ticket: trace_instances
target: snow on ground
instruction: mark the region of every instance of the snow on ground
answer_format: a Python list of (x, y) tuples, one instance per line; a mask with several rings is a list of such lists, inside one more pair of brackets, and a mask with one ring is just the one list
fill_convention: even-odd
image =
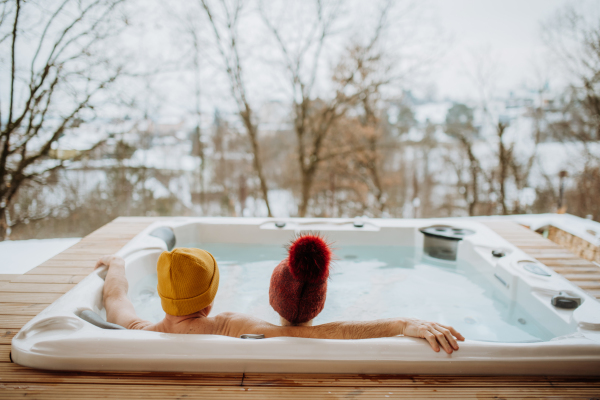
[(59, 239), (54, 239), (7, 241), (0, 242), (0, 274), (21, 274), (25, 273), (80, 241), (80, 238), (61, 238)]
[(448, 110), (452, 107), (453, 103), (448, 101), (442, 102), (433, 102), (417, 105), (414, 108), (415, 119), (420, 122), (424, 123), (428, 120), (434, 124), (444, 124)]
[(199, 169), (199, 158), (189, 155), (189, 147), (186, 143), (182, 145), (156, 147), (146, 150), (140, 149), (136, 150), (132, 157), (123, 163), (129, 167), (142, 167), (153, 168), (161, 170), (194, 171)]

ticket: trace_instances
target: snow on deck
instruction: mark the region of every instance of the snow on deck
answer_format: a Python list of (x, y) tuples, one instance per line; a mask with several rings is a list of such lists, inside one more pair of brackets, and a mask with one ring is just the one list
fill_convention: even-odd
[(41, 239), (9, 241), (0, 242), (0, 274), (23, 274), (72, 246), (81, 240), (80, 238), (61, 238), (59, 239)]

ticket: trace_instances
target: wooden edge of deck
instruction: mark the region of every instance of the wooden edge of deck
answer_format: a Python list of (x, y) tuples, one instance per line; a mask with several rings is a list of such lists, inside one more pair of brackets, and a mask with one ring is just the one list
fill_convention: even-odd
[[(600, 377), (498, 376), (424, 376), (345, 374), (226, 374), (130, 372), (73, 372), (34, 370), (12, 363), (10, 359), (10, 344), (13, 337), (25, 323), (89, 274), (100, 256), (116, 252), (137, 234), (154, 222), (169, 218), (121, 217), (95, 231), (70, 248), (23, 275), (0, 275), (0, 398), (7, 398), (97, 398), (205, 398), (220, 397), (277, 398), (339, 397), (366, 398), (516, 398), (534, 397), (597, 398), (600, 394)], [(482, 222), (508, 241), (596, 296), (600, 296), (600, 267), (582, 259), (555, 243), (516, 223), (503, 220)]]

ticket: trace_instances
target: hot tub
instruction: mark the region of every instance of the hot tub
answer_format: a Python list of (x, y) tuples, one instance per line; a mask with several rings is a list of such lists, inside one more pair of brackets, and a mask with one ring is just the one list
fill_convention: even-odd
[[(356, 340), (330, 340), (295, 338), (275, 338), (252, 340), (212, 335), (182, 335), (140, 331), (103, 329), (81, 318), (82, 312), (90, 310), (104, 317), (102, 298), (105, 269), (95, 271), (23, 327), (12, 341), (12, 359), (19, 364), (36, 368), (64, 370), (112, 370), (213, 372), (463, 374), (543, 374), (600, 375), (600, 303), (566, 280), (513, 246), (482, 224), (466, 219), (417, 220), (373, 219), (361, 220), (321, 219), (176, 218), (154, 224), (138, 235), (118, 253), (125, 258), (130, 297), (140, 317), (156, 322), (164, 316), (156, 292), (156, 261), (169, 242), (155, 236), (157, 229), (167, 227), (173, 230), (177, 247), (199, 247), (210, 251), (218, 262), (221, 273), (220, 286), (213, 310), (214, 315), (224, 311), (245, 312), (277, 324), (279, 318), (268, 303), (268, 286), (272, 269), (287, 255), (284, 247), (299, 231), (318, 231), (332, 241), (336, 259), (332, 267), (326, 304), (314, 324), (343, 320), (367, 320), (379, 318), (410, 317), (430, 320), (453, 326), (467, 338), (453, 354), (433, 352), (425, 340), (403, 337)], [(447, 242), (450, 253), (439, 250)], [(444, 238), (444, 230), (454, 237)]]

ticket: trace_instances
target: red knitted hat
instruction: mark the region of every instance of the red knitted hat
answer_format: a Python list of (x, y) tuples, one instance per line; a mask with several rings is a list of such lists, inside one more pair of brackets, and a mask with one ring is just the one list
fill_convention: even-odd
[(288, 257), (279, 264), (274, 270), (271, 277), (269, 295), (270, 303), (274, 310), (292, 324), (304, 323), (316, 317), (322, 310), (325, 303), (327, 287), (327, 279), (329, 275), (329, 266), (331, 259), (331, 251), (328, 245), (320, 236), (312, 234), (302, 234), (293, 241), (288, 250)]

